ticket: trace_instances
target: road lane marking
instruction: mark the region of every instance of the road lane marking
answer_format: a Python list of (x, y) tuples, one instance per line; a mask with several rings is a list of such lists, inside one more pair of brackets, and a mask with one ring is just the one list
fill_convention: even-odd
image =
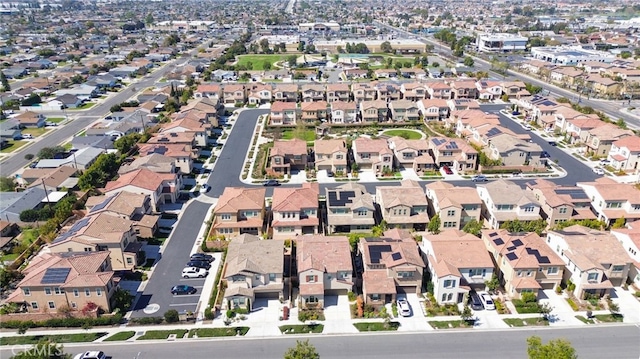
[(168, 305), (171, 307), (176, 306), (197, 306), (198, 303), (185, 303), (183, 304), (172, 304)]

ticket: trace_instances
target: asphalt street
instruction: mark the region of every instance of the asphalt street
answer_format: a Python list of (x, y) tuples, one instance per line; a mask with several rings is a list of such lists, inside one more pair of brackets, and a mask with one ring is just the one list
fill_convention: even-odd
[[(562, 329), (549, 328), (529, 329), (511, 329), (487, 331), (476, 331), (472, 329), (421, 333), (407, 333), (397, 332), (337, 335), (286, 336), (260, 339), (238, 338), (201, 339), (184, 341), (141, 343), (102, 343), (98, 346), (90, 344), (65, 344), (65, 351), (73, 354), (98, 348), (115, 359), (187, 358), (210, 358), (259, 359), (282, 358), (287, 348), (294, 346), (296, 340), (309, 338), (323, 359), (340, 358), (361, 359), (414, 358), (472, 358), (476, 359), (527, 358), (526, 338), (535, 335), (540, 336), (545, 343), (552, 339), (563, 338), (571, 342), (580, 359), (597, 359), (604, 358), (627, 359), (637, 359), (640, 355), (640, 332), (637, 326), (622, 325), (620, 326), (590, 326)], [(3, 348), (0, 356), (5, 357), (10, 355), (10, 348)]]
[[(181, 279), (181, 272), (188, 260), (190, 253), (212, 204), (196, 200), (190, 202), (183, 211), (163, 251), (165, 253), (157, 263), (153, 273), (133, 310), (132, 317), (161, 316), (169, 309), (175, 309), (180, 312), (195, 311), (198, 303), (198, 295), (192, 296), (175, 296), (170, 293), (170, 287), (179, 284), (185, 284), (197, 287), (202, 285), (204, 279)], [(207, 182), (211, 187), (210, 191), (204, 195), (212, 197), (219, 197), (226, 187), (243, 185), (239, 178), (252, 138), (252, 134), (259, 116), (268, 112), (268, 110), (246, 110), (241, 113), (237, 119)], [(156, 304), (157, 311), (150, 313), (146, 313), (142, 310), (150, 304)]]
[[(30, 145), (19, 149), (10, 157), (0, 163), (0, 176), (8, 176), (19, 170), (30, 162), (23, 157), (27, 154), (37, 154), (39, 150), (45, 147), (52, 147), (60, 144), (97, 120), (109, 113), (111, 106), (127, 101), (139, 91), (155, 85), (165, 74), (171, 70), (177, 65), (186, 62), (188, 58), (180, 58), (167, 63), (162, 67), (128, 87), (104, 100), (90, 109), (73, 111), (67, 109), (66, 114), (72, 118), (78, 116), (73, 121), (63, 126), (58, 126), (52, 131)], [(64, 115), (62, 111), (59, 111), (58, 116)]]

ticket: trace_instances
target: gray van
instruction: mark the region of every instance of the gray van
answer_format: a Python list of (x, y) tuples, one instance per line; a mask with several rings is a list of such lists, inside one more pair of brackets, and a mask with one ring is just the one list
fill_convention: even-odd
[(469, 303), (472, 309), (475, 310), (481, 310), (483, 309), (483, 305), (477, 293), (475, 292), (470, 292), (469, 301)]

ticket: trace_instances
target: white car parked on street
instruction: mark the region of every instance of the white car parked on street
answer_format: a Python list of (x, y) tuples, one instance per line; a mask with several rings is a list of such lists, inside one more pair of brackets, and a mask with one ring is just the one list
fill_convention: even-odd
[(182, 273), (182, 277), (187, 279), (190, 278), (202, 278), (206, 277), (209, 273), (207, 269), (203, 268), (191, 267), (187, 267), (183, 269)]

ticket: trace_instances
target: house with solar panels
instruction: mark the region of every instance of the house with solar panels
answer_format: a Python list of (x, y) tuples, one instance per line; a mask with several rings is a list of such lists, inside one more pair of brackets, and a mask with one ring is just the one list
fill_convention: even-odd
[(56, 313), (62, 309), (82, 310), (89, 303), (93, 303), (107, 312), (111, 311), (110, 300), (116, 288), (113, 278), (114, 274), (110, 260), (109, 252), (66, 252), (64, 253), (47, 253), (34, 257), (23, 271), (24, 277), (18, 284), (16, 290), (3, 302), (24, 304), (28, 313)]
[(586, 193), (583, 188), (575, 186), (566, 186), (560, 185), (545, 179), (536, 179), (526, 183), (526, 190), (532, 192), (540, 204), (541, 208), (540, 215), (551, 227), (563, 222), (574, 220), (596, 219), (596, 215), (592, 212), (590, 198)]
[(134, 222), (127, 218), (113, 215), (106, 212), (101, 212), (83, 218), (76, 222), (67, 230), (63, 229), (61, 234), (56, 237), (53, 242), (48, 245), (48, 249), (52, 253), (83, 252), (97, 252), (104, 251), (109, 253), (113, 270), (132, 270), (137, 263), (142, 246), (138, 241), (134, 226)]
[(518, 220), (522, 222), (531, 221), (535, 221), (541, 219), (540, 212), (540, 204), (533, 193), (525, 190), (516, 183), (502, 179), (497, 180), (477, 185), (476, 189), (483, 202), (482, 215), (486, 227), (497, 229), (506, 221)]
[(482, 230), (482, 238), (497, 267), (498, 278), (505, 289), (506, 294), (514, 298), (519, 298), (523, 293), (528, 292), (537, 295), (539, 290), (554, 290), (561, 282), (563, 278), (565, 263), (545, 242), (545, 240), (533, 232), (529, 233), (511, 233), (505, 230), (490, 230)]
[(375, 224), (375, 209), (372, 196), (368, 193), (363, 185), (352, 182), (348, 182), (336, 188), (325, 188), (327, 215), (327, 230), (329, 234), (338, 233), (365, 232), (370, 232)]

